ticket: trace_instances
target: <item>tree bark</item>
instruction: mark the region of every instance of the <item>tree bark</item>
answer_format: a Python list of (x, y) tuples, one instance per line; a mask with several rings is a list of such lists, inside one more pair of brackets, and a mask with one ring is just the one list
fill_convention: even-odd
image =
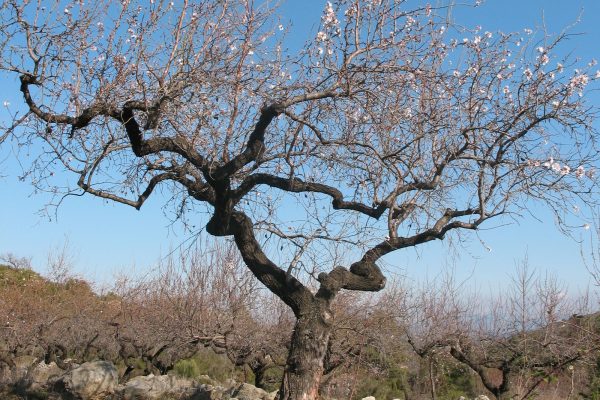
[(331, 329), (332, 314), (328, 307), (316, 303), (309, 306), (308, 312), (300, 314), (296, 322), (292, 336), (290, 348), (282, 382), (277, 399), (282, 400), (314, 400), (318, 398), (320, 384), (324, 369), (324, 361), (327, 351)]
[(261, 367), (253, 369), (252, 369), (254, 376), (254, 385), (258, 388), (264, 389), (265, 387), (265, 377), (266, 367), (262, 366)]
[(432, 400), (436, 400), (437, 399), (436, 392), (436, 386), (434, 370), (434, 365), (433, 361), (431, 357), (428, 357), (428, 361), (429, 377), (431, 388), (431, 392)]

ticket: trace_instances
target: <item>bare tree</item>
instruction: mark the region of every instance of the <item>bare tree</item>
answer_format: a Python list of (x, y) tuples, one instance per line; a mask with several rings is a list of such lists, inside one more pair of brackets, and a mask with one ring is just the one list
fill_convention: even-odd
[[(279, 396), (283, 399), (316, 399), (333, 322), (332, 302), (340, 290), (380, 291), (386, 280), (377, 262), (385, 255), (463, 231), (475, 231), (488, 220), (519, 215), (535, 200), (552, 208), (562, 222), (573, 203), (590, 204), (595, 200), (593, 172), (598, 156), (592, 123), (598, 111), (587, 103), (583, 90), (598, 77), (592, 68), (553, 55), (565, 34), (552, 37), (542, 32), (522, 35), (461, 29), (428, 5), (409, 9), (404, 0), (338, 0), (325, 4), (319, 29), (297, 53), (286, 49), (285, 27), (267, 2), (236, 0), (218, 2), (110, 0), (45, 4), (4, 0), (0, 4), (0, 68), (19, 79), (27, 117), (14, 119), (16, 144), (38, 152), (27, 173), (34, 185), (58, 196), (87, 194), (138, 208), (161, 187), (177, 218), (196, 226), (197, 210), (207, 215), (206, 231), (213, 236), (232, 236), (249, 271), (292, 309), (297, 318)], [(72, 186), (64, 187), (65, 179), (53, 180), (55, 173), (72, 173)]]
[(475, 293), (467, 289), (469, 281), (457, 282), (453, 269), (446, 269), (440, 276), (426, 280), (421, 284), (415, 287), (409, 287), (409, 293), (405, 298), (401, 298), (405, 304), (399, 304), (398, 306), (408, 311), (398, 322), (405, 332), (406, 339), (412, 350), (425, 364), (427, 388), (431, 399), (436, 399), (438, 394), (438, 364), (448, 359), (448, 348), (457, 338), (471, 333), (470, 318), (473, 306), (477, 303)]
[[(580, 304), (569, 299), (564, 288), (552, 276), (541, 276), (531, 269), (525, 259), (518, 269), (510, 286), (501, 292), (489, 295), (485, 302), (480, 294), (466, 295), (452, 279), (443, 281), (439, 284), (429, 284), (429, 289), (421, 291), (407, 330), (408, 342), (420, 357), (430, 360), (434, 357), (450, 357), (467, 367), (478, 376), (483, 387), (497, 399), (526, 399), (536, 394), (550, 399), (551, 382), (563, 380), (554, 390), (554, 398), (567, 398), (575, 387), (575, 377), (587, 369), (586, 363), (593, 361), (600, 344), (599, 332), (595, 327), (597, 315), (583, 316), (579, 310)], [(431, 397), (435, 398), (433, 378)], [(568, 379), (572, 381), (570, 385), (563, 382)]]
[(234, 335), (241, 336), (241, 332), (253, 323), (251, 313), (257, 300), (257, 284), (248, 270), (243, 267), (235, 247), (221, 243), (195, 247), (182, 252), (177, 256), (172, 254), (148, 277), (123, 282), (115, 291), (120, 301), (120, 312), (111, 322), (114, 338), (119, 348), (119, 358), (125, 362), (127, 369), (123, 372), (126, 379), (142, 362), (144, 373), (165, 373), (173, 368), (177, 361), (191, 357), (197, 353), (200, 347), (209, 347), (219, 353), (229, 352), (234, 353), (235, 344), (229, 338)]
[(31, 269), (31, 258), (25, 257), (20, 257), (12, 253), (5, 253), (0, 256), (0, 262), (1, 262), (12, 268), (19, 269)]
[(23, 355), (30, 355), (48, 362), (55, 361), (60, 367), (65, 367), (64, 361), (69, 358), (79, 361), (88, 360), (104, 355), (111, 349), (106, 340), (107, 321), (112, 314), (110, 304), (97, 296), (86, 281), (70, 278), (59, 282), (47, 280), (31, 270), (2, 267), (1, 272), (0, 294), (2, 299), (2, 329), (0, 329), (0, 341), (2, 348), (12, 358)]

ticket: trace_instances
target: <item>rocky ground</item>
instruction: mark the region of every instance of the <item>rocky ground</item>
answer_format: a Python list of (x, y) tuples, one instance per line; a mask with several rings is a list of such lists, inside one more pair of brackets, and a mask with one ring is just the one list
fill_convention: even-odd
[(43, 361), (39, 362), (32, 357), (25, 356), (16, 358), (11, 368), (4, 368), (0, 373), (0, 397), (8, 400), (27, 399), (109, 400), (148, 400), (152, 399), (179, 400), (274, 400), (276, 392), (270, 393), (246, 383), (231, 381), (217, 383), (206, 375), (194, 380), (181, 378), (173, 375), (156, 375), (139, 376), (122, 383), (119, 382), (117, 370), (112, 363), (104, 361), (88, 362), (80, 365), (72, 363), (67, 370), (61, 369), (53, 362), (47, 364)]
[[(274, 400), (277, 392), (269, 393), (250, 384), (229, 380), (223, 383), (215, 381), (205, 375), (193, 380), (170, 375), (157, 375), (137, 376), (125, 382), (119, 382), (117, 369), (112, 363), (105, 361), (88, 362), (80, 365), (73, 363), (62, 369), (53, 362), (48, 364), (30, 356), (21, 356), (12, 360), (11, 366), (0, 369), (0, 398), (8, 400), (176, 400)], [(489, 400), (484, 396), (480, 396), (476, 400)], [(377, 400), (370, 396), (361, 400)]]

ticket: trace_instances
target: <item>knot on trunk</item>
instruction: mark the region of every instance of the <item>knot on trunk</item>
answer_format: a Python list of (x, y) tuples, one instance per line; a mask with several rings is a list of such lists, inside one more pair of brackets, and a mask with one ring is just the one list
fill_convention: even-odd
[(374, 262), (366, 261), (358, 261), (360, 262), (353, 263), (350, 268), (351, 273), (359, 276), (364, 278), (370, 282), (377, 290), (383, 289), (385, 285), (386, 281), (385, 277), (378, 266)]
[(227, 213), (219, 212), (215, 211), (215, 212), (209, 221), (206, 226), (206, 230), (210, 235), (217, 236), (228, 236), (233, 234), (231, 227), (231, 213)]
[(343, 267), (336, 267), (329, 273), (319, 273), (318, 280), (321, 284), (316, 297), (327, 299), (332, 299), (340, 289), (367, 291), (378, 291), (383, 289), (387, 280), (377, 265), (372, 262), (359, 261), (353, 264), (349, 270)]

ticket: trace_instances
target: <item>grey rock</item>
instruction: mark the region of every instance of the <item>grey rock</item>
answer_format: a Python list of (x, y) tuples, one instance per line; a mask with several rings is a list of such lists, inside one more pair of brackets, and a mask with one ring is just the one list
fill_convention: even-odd
[(230, 389), (230, 395), (234, 398), (241, 400), (271, 400), (270, 394), (264, 390), (247, 383), (242, 383)]
[(43, 360), (29, 370), (24, 380), (27, 390), (35, 391), (46, 388), (53, 385), (55, 381), (65, 373), (64, 369), (59, 368), (54, 361), (47, 365)]
[(104, 361), (94, 361), (85, 363), (71, 370), (58, 379), (54, 386), (60, 392), (65, 392), (73, 398), (83, 400), (100, 400), (105, 399), (110, 395), (114, 393), (118, 382), (118, 374), (116, 368), (112, 363)]
[(38, 358), (30, 355), (21, 355), (23, 356), (18, 356), (13, 359), (14, 364), (11, 369), (11, 376), (7, 376), (8, 382), (6, 383), (15, 383), (20, 382), (24, 380), (28, 374), (30, 370), (34, 368), (38, 361)]
[(193, 400), (216, 400), (221, 398), (217, 389), (211, 385), (199, 384), (195, 381), (170, 375), (156, 375), (151, 374), (147, 376), (137, 376), (118, 388), (119, 398), (123, 400), (151, 400), (167, 398)]

